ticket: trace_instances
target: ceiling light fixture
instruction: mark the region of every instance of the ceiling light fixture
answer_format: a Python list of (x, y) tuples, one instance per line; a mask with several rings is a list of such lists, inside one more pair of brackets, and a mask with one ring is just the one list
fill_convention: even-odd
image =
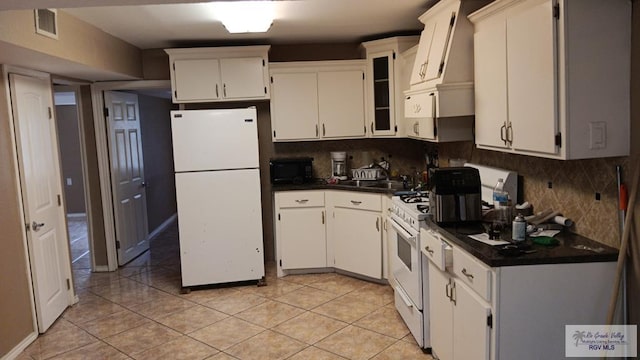
[(271, 26), (274, 19), (274, 5), (272, 1), (260, 0), (262, 1), (217, 1), (210, 3), (213, 7), (214, 13), (217, 19), (221, 21), (229, 33), (239, 33), (266, 32)]

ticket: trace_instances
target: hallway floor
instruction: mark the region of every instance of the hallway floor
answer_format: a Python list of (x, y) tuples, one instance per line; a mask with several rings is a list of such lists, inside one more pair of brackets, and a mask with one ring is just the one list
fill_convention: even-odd
[(253, 285), (195, 290), (188, 294), (180, 294), (181, 287), (177, 225), (173, 224), (151, 242), (151, 249), (127, 265), (112, 273), (92, 273), (86, 268), (74, 269), (75, 284), (80, 302), (67, 309), (51, 328), (25, 350), (18, 359), (239, 359), (243, 360), (302, 359), (433, 359), (428, 355), (423, 354), (394, 308), (392, 287), (368, 282), (333, 273), (289, 276), (277, 279), (275, 264), (267, 264), (267, 286), (259, 287)]

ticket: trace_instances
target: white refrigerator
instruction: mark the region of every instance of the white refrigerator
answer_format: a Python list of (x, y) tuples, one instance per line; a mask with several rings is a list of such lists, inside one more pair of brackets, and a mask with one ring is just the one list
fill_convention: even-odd
[(171, 116), (181, 262), (182, 283), (183, 287), (253, 280), (261, 281), (264, 276), (263, 243), (257, 126), (257, 114), (255, 108), (222, 110), (196, 110), (172, 111)]

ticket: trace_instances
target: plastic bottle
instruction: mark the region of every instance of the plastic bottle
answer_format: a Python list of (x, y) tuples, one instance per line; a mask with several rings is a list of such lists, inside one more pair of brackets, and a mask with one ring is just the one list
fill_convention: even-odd
[(505, 227), (511, 222), (509, 207), (509, 196), (508, 192), (504, 190), (504, 182), (502, 178), (499, 178), (497, 183), (493, 191), (493, 203), (494, 207), (495, 217), (494, 223), (503, 227)]

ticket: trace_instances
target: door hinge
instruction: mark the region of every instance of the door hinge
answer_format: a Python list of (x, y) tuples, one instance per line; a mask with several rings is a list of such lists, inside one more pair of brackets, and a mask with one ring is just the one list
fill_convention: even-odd
[(104, 109), (103, 107), (103, 113), (104, 117), (109, 117), (109, 110), (106, 106)]
[(436, 119), (434, 119), (434, 129), (433, 134), (434, 132), (434, 138), (437, 138), (438, 133), (438, 129), (436, 123)]
[(61, 206), (61, 196), (59, 193), (57, 196), (57, 200), (58, 206)]
[(282, 261), (280, 258), (279, 262), (279, 266), (282, 267)]
[(48, 107), (48, 118), (51, 119), (52, 119), (52, 108), (50, 107)]
[(555, 4), (553, 7), (553, 18), (558, 19), (559, 19), (560, 15), (560, 8), (559, 4)]
[(265, 85), (264, 89), (264, 93), (267, 94), (267, 88)]
[(394, 51), (392, 54), (392, 57), (395, 61), (396, 57), (396, 53)]
[(494, 327), (493, 326), (493, 318), (492, 314), (489, 314), (487, 317), (487, 326), (490, 328)]
[(450, 20), (450, 24), (451, 28), (453, 26), (455, 22), (456, 16), (457, 15), (453, 14)]
[(364, 128), (364, 134), (368, 133), (367, 132), (367, 128), (366, 125), (362, 128)]
[(120, 249), (120, 241), (116, 240), (116, 249)]
[(444, 64), (445, 66), (444, 60), (442, 63), (441, 61), (438, 71), (438, 76), (441, 76), (443, 72)]
[(363, 71), (362, 75), (362, 79), (365, 80), (365, 75)]
[(175, 63), (173, 63), (172, 65), (173, 67), (174, 72), (175, 70)]
[(278, 219), (280, 222), (281, 218), (281, 216), (279, 213), (278, 215)]
[(273, 83), (274, 81), (273, 76), (270, 77), (270, 82)]
[(264, 59), (262, 59), (262, 65), (263, 67), (266, 66), (266, 63)]
[(71, 280), (67, 278), (66, 281), (67, 290), (70, 290), (71, 288), (70, 281)]
[(394, 132), (398, 133), (396, 132), (398, 132), (398, 128), (396, 124), (394, 127)]
[(273, 133), (273, 137), (276, 138), (276, 132), (274, 129)]
[(178, 98), (177, 93), (177, 91), (178, 90), (174, 91), (174, 97), (177, 99)]
[(555, 145), (559, 147), (561, 147), (562, 141), (561, 133), (557, 133), (555, 136)]

